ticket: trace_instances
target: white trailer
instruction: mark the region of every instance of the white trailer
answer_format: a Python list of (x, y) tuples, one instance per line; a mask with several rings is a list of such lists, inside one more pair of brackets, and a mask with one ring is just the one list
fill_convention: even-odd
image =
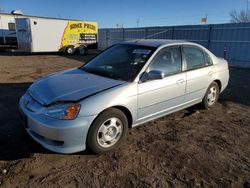
[(77, 52), (84, 54), (88, 48), (89, 49), (97, 48), (97, 34), (98, 30), (96, 22), (87, 22), (76, 20), (55, 19), (51, 18), (41, 18), (38, 17), (34, 18), (15, 18), (18, 45), (18, 49), (25, 52), (54, 52), (61, 51), (70, 54)]

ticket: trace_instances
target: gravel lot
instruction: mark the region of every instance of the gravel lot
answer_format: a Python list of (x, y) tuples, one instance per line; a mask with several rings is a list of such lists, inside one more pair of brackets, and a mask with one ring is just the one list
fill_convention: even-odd
[(116, 151), (102, 155), (94, 155), (87, 151), (70, 155), (65, 155), (53, 153), (45, 149), (30, 138), (20, 124), (18, 116), (18, 101), (20, 97), (34, 80), (44, 75), (57, 71), (79, 66), (95, 53), (90, 53), (84, 57), (78, 56), (63, 56), (59, 54), (38, 54), (28, 55), (16, 53), (12, 54), (0, 52), (0, 186), (7, 187), (53, 187), (57, 186), (70, 187), (199, 187), (250, 187), (250, 69), (230, 69), (231, 76), (229, 86), (221, 96), (219, 102), (213, 109), (207, 110), (200, 109), (198, 106), (187, 109), (145, 124), (129, 131), (126, 142)]

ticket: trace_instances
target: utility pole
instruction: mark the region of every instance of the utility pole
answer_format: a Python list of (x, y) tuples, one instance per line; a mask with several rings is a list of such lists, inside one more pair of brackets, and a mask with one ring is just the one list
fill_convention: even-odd
[(139, 27), (139, 19), (137, 19), (136, 24), (137, 22), (137, 27)]
[(247, 1), (246, 4), (247, 2), (246, 10), (248, 13), (249, 1), (250, 0), (245, 0)]
[(249, 8), (248, 10), (249, 6), (249, 0), (246, 0), (246, 4), (247, 2), (246, 7), (246, 16), (248, 20), (248, 14)]

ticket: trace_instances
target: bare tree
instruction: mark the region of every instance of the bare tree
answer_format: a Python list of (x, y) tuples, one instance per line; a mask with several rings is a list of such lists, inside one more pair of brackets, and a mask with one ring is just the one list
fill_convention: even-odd
[(232, 23), (249, 23), (250, 21), (250, 11), (242, 10), (239, 12), (238, 12), (235, 10), (234, 10), (230, 12), (231, 22)]

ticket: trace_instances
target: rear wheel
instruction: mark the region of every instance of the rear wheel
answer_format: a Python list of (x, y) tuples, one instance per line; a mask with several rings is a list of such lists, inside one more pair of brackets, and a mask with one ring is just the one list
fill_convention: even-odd
[(95, 153), (99, 154), (107, 152), (112, 150), (118, 147), (122, 142), (126, 136), (127, 131), (128, 127), (128, 122), (126, 117), (123, 112), (118, 109), (114, 108), (112, 108), (105, 111), (98, 116), (91, 126), (88, 134), (87, 143), (88, 147)]
[(78, 48), (78, 52), (80, 55), (84, 55), (86, 53), (87, 49), (85, 46), (79, 46)]
[(208, 109), (214, 106), (217, 101), (219, 97), (219, 87), (217, 83), (216, 82), (212, 82), (212, 83), (208, 88), (206, 93), (203, 99), (202, 105), (206, 108)]

